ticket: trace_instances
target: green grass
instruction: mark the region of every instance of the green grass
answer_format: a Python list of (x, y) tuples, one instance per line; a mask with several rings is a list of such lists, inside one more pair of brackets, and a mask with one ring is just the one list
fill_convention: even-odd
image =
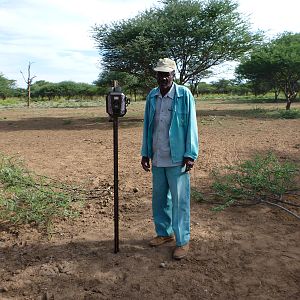
[(275, 118), (288, 119), (299, 119), (300, 117), (300, 109), (292, 108), (289, 110), (280, 109), (268, 112), (265, 114), (269, 117)]
[(294, 108), (289, 109), (291, 110), (281, 109), (273, 109), (273, 110), (262, 108), (257, 106), (248, 111), (250, 115), (262, 118), (282, 119), (299, 119), (300, 117), (300, 109)]
[(77, 215), (77, 210), (73, 207), (74, 197), (63, 184), (55, 184), (45, 177), (38, 176), (32, 172), (28, 171), (21, 162), (11, 157), (7, 157), (0, 153), (0, 224), (10, 227), (12, 225), (30, 224), (43, 229), (48, 229), (51, 225), (54, 219), (65, 217), (73, 217)]
[[(60, 98), (53, 100), (41, 100), (31, 99), (30, 107), (43, 108), (69, 108), (92, 107), (96, 107), (103, 106), (105, 105), (105, 101), (104, 97), (102, 98), (91, 100), (78, 100), (76, 99), (68, 100), (61, 98)], [(4, 100), (0, 100), (0, 108), (20, 107), (27, 107), (27, 99), (23, 98), (24, 99), (16, 98), (8, 98)]]
[(5, 100), (1, 99), (0, 102), (0, 108), (2, 107), (6, 108), (4, 107), (25, 107), (27, 104), (28, 103), (24, 100), (17, 98), (6, 98)]

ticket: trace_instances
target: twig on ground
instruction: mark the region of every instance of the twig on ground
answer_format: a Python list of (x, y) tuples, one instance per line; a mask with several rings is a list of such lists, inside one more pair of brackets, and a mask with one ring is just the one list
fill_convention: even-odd
[(261, 203), (265, 203), (270, 205), (275, 206), (283, 210), (297, 218), (299, 220), (300, 220), (300, 216), (299, 216), (293, 212), (278, 204), (268, 201), (264, 200), (260, 200)]

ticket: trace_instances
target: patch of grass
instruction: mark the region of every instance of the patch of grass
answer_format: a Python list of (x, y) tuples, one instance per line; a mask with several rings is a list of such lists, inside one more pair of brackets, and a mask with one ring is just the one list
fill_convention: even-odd
[(36, 175), (25, 168), (21, 162), (11, 157), (7, 157), (0, 153), (0, 223), (7, 225), (5, 226), (28, 224), (34, 225), (43, 229), (47, 229), (55, 218), (68, 217), (73, 217), (77, 215), (77, 210), (71, 206), (74, 200), (73, 194), (67, 192), (65, 188), (62, 184), (56, 186), (48, 179)]
[(3, 107), (25, 107), (27, 104), (25, 100), (24, 99), (16, 98), (8, 98), (0, 100), (0, 108)]
[(230, 166), (225, 168), (225, 172), (215, 171), (212, 173), (214, 182), (212, 186), (216, 199), (220, 201), (221, 204), (215, 207), (214, 210), (218, 211), (235, 204), (249, 204), (258, 203), (270, 199), (281, 199), (285, 193), (296, 185), (295, 178), (298, 170), (296, 165), (288, 162), (281, 164), (274, 154), (270, 153), (265, 156), (255, 156), (253, 160), (248, 160), (236, 166)]
[(288, 110), (282, 109), (266, 113), (268, 114), (266, 115), (274, 118), (291, 119), (296, 119), (300, 118), (300, 109), (294, 109), (296, 108)]
[[(237, 103), (272, 103), (276, 102), (273, 93), (268, 93), (264, 95), (255, 96), (255, 95), (250, 93), (246, 95), (230, 94), (231, 93), (225, 94), (209, 93), (211, 94), (200, 94), (198, 98), (198, 100), (202, 101), (213, 100), (220, 100), (228, 102)], [(277, 100), (277, 102), (279, 101), (286, 101), (284, 100)]]
[[(41, 100), (33, 98), (32, 97), (30, 107), (45, 108), (73, 108), (96, 107), (101, 107), (105, 105), (105, 98), (103, 97), (99, 97), (98, 99), (84, 100), (79, 99), (79, 100), (75, 99), (69, 100), (63, 98), (59, 98), (52, 100)], [(27, 107), (27, 99), (23, 98), (18, 98), (14, 97), (16, 98), (8, 98), (4, 100), (0, 100), (0, 108), (23, 107)]]

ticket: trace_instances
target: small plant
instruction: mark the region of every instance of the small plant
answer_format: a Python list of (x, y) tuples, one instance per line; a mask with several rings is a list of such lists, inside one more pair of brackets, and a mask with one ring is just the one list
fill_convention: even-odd
[(66, 188), (62, 185), (58, 186), (54, 186), (49, 180), (43, 177), (39, 177), (26, 169), (21, 163), (12, 158), (5, 157), (0, 153), (0, 223), (9, 225), (32, 224), (47, 229), (55, 218), (76, 216), (77, 212), (72, 206), (74, 198), (70, 193), (66, 192)]
[(214, 182), (212, 188), (215, 193), (216, 199), (220, 201), (220, 205), (214, 208), (214, 210), (222, 210), (234, 204), (240, 204), (244, 205), (248, 204), (267, 203), (271, 201), (272, 203), (280, 202), (284, 194), (296, 186), (295, 178), (298, 170), (294, 164), (290, 163), (280, 163), (274, 154), (270, 153), (265, 156), (255, 156), (253, 160), (248, 160), (236, 166), (230, 166), (225, 168), (225, 173), (222, 174), (214, 170), (213, 175)]
[(205, 199), (204, 195), (200, 192), (193, 188), (191, 190), (191, 198), (196, 201), (199, 202), (204, 202), (205, 200)]

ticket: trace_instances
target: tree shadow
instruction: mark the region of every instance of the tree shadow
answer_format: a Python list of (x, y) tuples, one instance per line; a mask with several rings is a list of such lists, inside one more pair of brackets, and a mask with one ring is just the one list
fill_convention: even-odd
[[(89, 129), (92, 130), (107, 130), (113, 128), (113, 122), (110, 122), (108, 117), (85, 118), (63, 117), (42, 117), (38, 118), (30, 118), (18, 120), (9, 121), (3, 120), (0, 121), (0, 131), (9, 131), (40, 130), (76, 130), (76, 131)], [(143, 119), (141, 118), (124, 117), (119, 119), (119, 126), (122, 128), (131, 128), (138, 127), (142, 126)]]

